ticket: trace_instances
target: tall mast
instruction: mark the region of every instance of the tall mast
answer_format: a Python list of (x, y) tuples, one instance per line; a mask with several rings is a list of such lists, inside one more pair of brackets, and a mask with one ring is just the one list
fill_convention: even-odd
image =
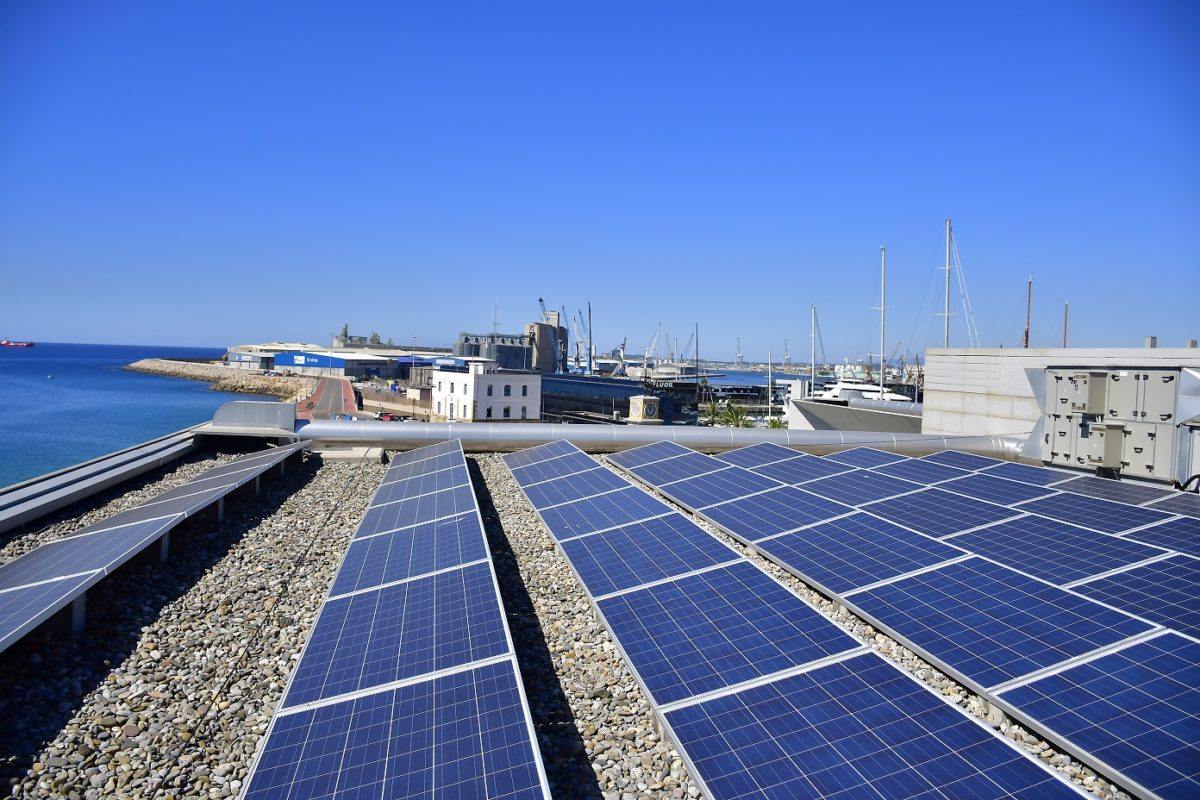
[(1031, 272), (1027, 282), (1027, 298), (1026, 323), (1024, 333), (1024, 349), (1028, 349), (1030, 340), (1031, 314), (1031, 303), (1033, 275)]
[(1069, 302), (1064, 301), (1063, 330), (1063, 348), (1068, 348), (1068, 331), (1069, 309)]
[(589, 375), (593, 374), (593, 348), (592, 313), (590, 301), (588, 301), (588, 326), (587, 330), (588, 340), (588, 355), (587, 370)]
[(696, 395), (697, 419), (697, 426), (699, 426), (700, 406), (701, 397), (700, 378), (700, 369), (699, 365), (700, 361), (700, 349), (698, 331), (698, 322), (694, 322), (695, 348)]
[(880, 331), (880, 371), (879, 375), (880, 399), (883, 399), (883, 391), (885, 379), (885, 319), (886, 297), (886, 247), (881, 245), (881, 303), (880, 310), (881, 314)]
[(767, 401), (767, 416), (768, 422), (771, 418), (773, 409), (772, 384), (772, 353), (770, 349), (768, 351), (768, 366)]
[(947, 216), (946, 223), (945, 290), (944, 297), (944, 347), (949, 348), (949, 337), (950, 315), (949, 308), (950, 286), (951, 258), (951, 219)]
[(815, 304), (811, 304), (810, 309), (811, 339), (810, 383), (809, 384), (809, 395), (812, 396), (815, 391), (816, 365), (815, 357), (816, 349), (816, 315)]

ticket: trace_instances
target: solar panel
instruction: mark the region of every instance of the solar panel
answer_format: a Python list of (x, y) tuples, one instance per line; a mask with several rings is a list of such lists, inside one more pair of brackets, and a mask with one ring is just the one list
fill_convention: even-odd
[(1053, 493), (1054, 489), (994, 476), (986, 473), (977, 473), (940, 484), (939, 488), (977, 499), (1004, 505), (1011, 505)]
[(694, 452), (688, 448), (673, 442), (661, 441), (611, 454), (606, 457), (609, 462), (626, 469), (660, 460)]
[(173, 518), (168, 518), (136, 523), (94, 533), (84, 533), (53, 540), (19, 558), (0, 567), (0, 590), (12, 588), (79, 573), (96, 571), (109, 572), (144, 548), (148, 542), (160, 536), (178, 521)]
[(704, 516), (743, 540), (754, 541), (816, 522), (833, 518), (854, 511), (850, 507), (804, 491), (795, 487), (788, 486), (709, 507), (705, 510)]
[(557, 440), (546, 444), (504, 455), (503, 459), (509, 468), (513, 469), (578, 451), (576, 447), (565, 440)]
[(536, 483), (596, 468), (598, 464), (596, 460), (583, 453), (576, 451), (565, 455), (539, 462), (512, 470), (515, 479), (522, 485)]
[(668, 712), (665, 717), (708, 795), (717, 798), (878, 798), (955, 797), (983, 800), (1018, 798), (1078, 798), (1078, 794), (1062, 779), (871, 652), (802, 673)]
[(934, 539), (861, 512), (757, 543), (756, 547), (770, 558), (794, 570), (808, 581), (824, 587), (828, 592), (839, 593), (859, 588), (963, 556), (963, 551)]
[(989, 468), (1005, 463), (997, 459), (982, 456), (975, 454), (952, 450), (944, 450), (924, 457), (922, 460), (954, 467), (970, 471)]
[(730, 467), (724, 470), (679, 481), (659, 488), (678, 502), (690, 508), (697, 509), (746, 495), (781, 486), (778, 482), (736, 467)]
[(1131, 533), (1123, 537), (1133, 540), (1174, 550), (1196, 556), (1200, 556), (1200, 523), (1195, 519), (1185, 517), (1173, 519), (1161, 524)]
[(743, 560), (734, 564), (600, 600), (598, 604), (619, 644), (655, 703), (664, 704), (725, 687), (837, 653), (859, 648), (859, 643), (757, 567)]
[(413, 577), (487, 558), (488, 554), (483, 533), (476, 515), (470, 512), (451, 518), (352, 541), (336, 576), (330, 595), (334, 596)]
[(512, 662), (506, 661), (296, 712), (277, 715), (247, 784), (244, 800), (274, 800), (278, 798), (351, 798), (480, 797), (518, 800), (546, 797), (524, 703)]
[(1003, 683), (1150, 630), (1151, 625), (1066, 591), (979, 558), (971, 558), (854, 594), (852, 600), (859, 609), (976, 685), (984, 688)]
[(1147, 506), (1147, 507), (1170, 513), (1178, 514), (1200, 519), (1200, 494), (1189, 492), (1176, 492)]
[(1125, 778), (1120, 783), (1143, 787), (1142, 794), (1168, 798), (1195, 798), (1200, 794), (1200, 644), (1170, 632), (1001, 693), (999, 698), (1058, 739), (1069, 740)]
[(289, 707), (414, 677), (509, 652), (495, 583), (489, 565), (483, 563), (326, 601), (306, 645), (282, 705)]
[(227, 485), (210, 489), (193, 494), (177, 494), (160, 502), (142, 505), (120, 512), (106, 519), (103, 524), (114, 527), (167, 517), (188, 517), (208, 507), (232, 491), (232, 485)]
[(579, 500), (542, 510), (539, 515), (553, 536), (560, 541), (593, 532), (624, 525), (666, 513), (670, 510), (661, 502), (640, 489), (631, 486), (617, 491)]
[(861, 468), (870, 468), (908, 459), (904, 456), (868, 447), (858, 447), (826, 455), (827, 459)]
[(459, 453), (445, 453), (433, 457), (416, 461), (398, 463), (393, 460), (386, 472), (381, 482), (381, 486), (444, 469), (463, 463), (463, 456)]
[(1075, 473), (1049, 469), (1020, 463), (1005, 462), (993, 467), (986, 468), (983, 473), (1042, 486), (1048, 486), (1056, 484), (1074, 477)]
[(1062, 585), (1163, 554), (1161, 549), (1034, 515), (1028, 515), (983, 528), (951, 539), (954, 545), (1053, 583)]
[(1170, 495), (1170, 490), (1129, 481), (1122, 481), (1090, 476), (1082, 476), (1064, 482), (1055, 486), (1056, 489), (1108, 500), (1136, 505), (1166, 498)]
[(930, 484), (953, 479), (969, 475), (967, 471), (950, 466), (922, 459), (909, 459), (898, 461), (875, 468), (878, 472), (898, 478), (926, 484)]
[(884, 500), (862, 506), (864, 510), (932, 536), (940, 537), (1019, 515), (1018, 511), (1002, 506), (984, 502), (935, 488), (928, 488), (917, 492)]
[(1137, 566), (1073, 586), (1075, 591), (1194, 637), (1200, 636), (1200, 560), (1187, 555), (1175, 555), (1168, 558)]
[(797, 484), (856, 470), (852, 466), (832, 461), (816, 456), (803, 455), (754, 468), (752, 471), (787, 484)]
[(616, 475), (605, 467), (597, 466), (597, 468), (535, 485), (524, 487), (527, 497), (536, 509), (542, 509), (580, 498), (595, 495), (629, 486), (628, 482)]
[(853, 506), (921, 489), (921, 484), (890, 477), (871, 470), (855, 470), (844, 474), (808, 482), (803, 485), (804, 490)]
[(395, 530), (460, 514), (476, 508), (474, 494), (471, 486), (467, 485), (419, 496), (406, 501), (369, 507), (356, 534), (357, 538)]
[(1061, 493), (1018, 504), (1015, 508), (1110, 533), (1118, 533), (1169, 519), (1169, 514), (1153, 510), (1071, 493)]
[(702, 475), (728, 468), (729, 465), (712, 457), (693, 452), (679, 456), (628, 469), (628, 471), (646, 483), (657, 486), (695, 476)]
[(716, 458), (731, 464), (747, 468), (760, 466), (800, 455), (798, 451), (772, 443), (761, 443), (718, 454)]
[(392, 482), (379, 487), (371, 503), (374, 506), (406, 500), (422, 495), (470, 484), (466, 466), (455, 466), (422, 475)]
[(565, 541), (562, 547), (584, 586), (595, 597), (601, 596), (738, 559), (742, 556), (679, 514), (672, 514), (589, 536)]
[(7, 647), (71, 600), (86, 585), (94, 580), (96, 572), (83, 575), (64, 577), (40, 583), (0, 591), (0, 649)]

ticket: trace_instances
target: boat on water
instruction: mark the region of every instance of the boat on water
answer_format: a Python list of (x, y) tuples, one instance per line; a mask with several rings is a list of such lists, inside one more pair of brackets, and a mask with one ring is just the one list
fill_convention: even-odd
[(876, 384), (853, 378), (841, 378), (813, 394), (810, 399), (822, 401), (846, 402), (852, 399), (884, 400), (902, 402), (912, 402), (910, 397), (889, 390)]
[(0, 346), (14, 348), (26, 348), (33, 347), (34, 343), (31, 341), (15, 341), (5, 338), (0, 340)]
[(637, 364), (626, 363), (624, 372), (627, 376), (636, 380), (694, 381), (702, 374), (707, 374), (697, 368), (694, 362), (667, 361), (651, 361)]

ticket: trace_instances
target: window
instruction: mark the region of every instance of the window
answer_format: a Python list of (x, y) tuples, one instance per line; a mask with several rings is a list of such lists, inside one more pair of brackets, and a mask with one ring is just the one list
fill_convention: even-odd
[(503, 395), (506, 397), (511, 396), (511, 385), (504, 385)]
[(489, 383), (486, 388), (486, 395), (489, 397), (493, 396), (493, 386)]
[(449, 387), (449, 393), (453, 394), (455, 391), (455, 384), (452, 382), (450, 382)]
[(521, 419), (527, 419), (527, 407), (523, 406), (522, 405), (521, 412)]
[(505, 406), (503, 409), (503, 418), (507, 419), (511, 417), (511, 410), (509, 406)]
[(440, 380), (437, 385), (437, 388), (440, 393), (442, 390), (442, 383)]
[(485, 419), (492, 419), (492, 407), (488, 406), (485, 410)]
[(521, 393), (523, 397), (529, 396), (528, 395), (528, 385), (522, 385), (521, 389)]
[(442, 404), (440, 400), (439, 402), (438, 400), (436, 413), (441, 414), (441, 408)]

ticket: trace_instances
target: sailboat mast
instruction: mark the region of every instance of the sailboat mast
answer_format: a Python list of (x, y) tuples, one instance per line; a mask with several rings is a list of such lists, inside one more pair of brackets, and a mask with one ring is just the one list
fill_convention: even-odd
[(816, 364), (815, 358), (816, 348), (816, 317), (815, 304), (811, 304), (810, 309), (811, 339), (811, 351), (810, 372), (809, 395), (812, 396), (815, 392)]
[(886, 297), (886, 247), (881, 245), (881, 303), (880, 310), (881, 314), (880, 329), (880, 371), (879, 375), (880, 399), (883, 399), (883, 391), (885, 379), (885, 319)]
[(587, 370), (589, 375), (593, 374), (593, 366), (594, 350), (592, 326), (593, 326), (592, 317), (592, 310), (590, 302), (588, 300), (588, 327), (587, 331), (588, 339), (588, 357)]
[(1030, 340), (1031, 316), (1031, 303), (1033, 275), (1031, 272), (1027, 282), (1027, 296), (1026, 323), (1024, 333), (1024, 349), (1028, 349)]
[(1069, 302), (1064, 301), (1063, 330), (1063, 348), (1068, 348), (1068, 331), (1069, 309)]
[(768, 353), (768, 376), (767, 391), (767, 417), (768, 421), (771, 419), (773, 410), (772, 383), (772, 352), (769, 348)]
[(948, 216), (946, 219), (946, 244), (945, 267), (944, 316), (944, 340), (943, 347), (949, 348), (949, 337), (950, 315), (949, 308), (950, 286), (951, 256), (951, 220)]

